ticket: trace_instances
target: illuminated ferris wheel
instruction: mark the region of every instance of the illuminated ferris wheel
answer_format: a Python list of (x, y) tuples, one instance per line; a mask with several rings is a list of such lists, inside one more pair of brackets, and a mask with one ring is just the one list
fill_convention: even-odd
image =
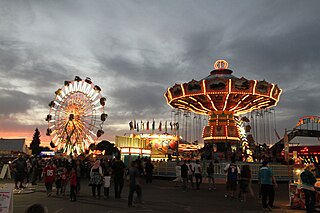
[(64, 86), (56, 91), (54, 100), (49, 103), (50, 111), (46, 118), (48, 125), (47, 134), (51, 139), (51, 147), (70, 155), (83, 153), (88, 148), (90, 144), (94, 143), (98, 138), (104, 134), (104, 131), (102, 130), (103, 124), (108, 115), (104, 112), (104, 108), (106, 100), (101, 94), (101, 88), (98, 86), (93, 84), (90, 78), (83, 80), (79, 77), (77, 75), (73, 81), (65, 81)]

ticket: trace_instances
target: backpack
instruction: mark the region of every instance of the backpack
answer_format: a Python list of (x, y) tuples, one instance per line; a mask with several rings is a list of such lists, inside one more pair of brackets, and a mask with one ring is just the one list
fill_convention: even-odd
[(228, 174), (228, 179), (231, 180), (237, 180), (238, 172), (237, 165), (235, 164), (230, 164), (227, 171), (228, 171), (227, 176)]
[(209, 166), (208, 168), (207, 166), (207, 171), (208, 175), (214, 174), (214, 167)]

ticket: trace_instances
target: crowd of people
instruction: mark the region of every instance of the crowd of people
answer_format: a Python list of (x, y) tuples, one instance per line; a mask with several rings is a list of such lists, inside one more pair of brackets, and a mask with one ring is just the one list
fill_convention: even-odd
[[(44, 181), (46, 192), (48, 197), (52, 196), (54, 186), (56, 196), (65, 196), (67, 187), (69, 186), (69, 192), (70, 201), (76, 201), (81, 189), (81, 180), (84, 178), (88, 178), (92, 193), (92, 198), (99, 198), (103, 196), (109, 198), (109, 190), (112, 183), (114, 187), (115, 199), (120, 199), (122, 195), (122, 190), (126, 179), (129, 186), (128, 205), (129, 207), (133, 206), (132, 202), (134, 193), (137, 193), (137, 202), (141, 202), (142, 192), (140, 184), (144, 176), (146, 184), (152, 183), (154, 166), (153, 165), (150, 158), (138, 158), (131, 162), (130, 167), (126, 167), (123, 161), (117, 156), (112, 159), (104, 158), (87, 160), (89, 159), (82, 160), (75, 158), (68, 159), (64, 158), (50, 158), (46, 159), (37, 157), (33, 157), (23, 156), (19, 154), (18, 157), (11, 162), (11, 168), (15, 184), (15, 189), (19, 190), (25, 188), (25, 183), (29, 183), (36, 186), (39, 181)], [(103, 187), (103, 194), (102, 196), (101, 190)]]
[[(176, 169), (177, 178), (176, 186), (179, 186), (179, 183), (181, 183), (181, 187), (184, 193), (189, 189), (196, 188), (196, 190), (199, 190), (202, 183), (203, 175), (207, 178), (208, 185), (208, 190), (216, 190), (215, 181), (214, 174), (215, 174), (213, 162), (210, 162), (206, 168), (202, 168), (202, 166), (199, 160), (196, 160), (194, 163), (189, 160), (184, 160), (182, 165), (177, 164)], [(236, 163), (234, 157), (230, 163), (226, 164), (224, 169), (226, 176), (226, 189), (225, 198), (238, 198), (241, 202), (246, 202), (248, 196), (255, 197), (252, 187), (251, 182), (251, 171), (249, 165), (242, 165), (241, 169)], [(273, 175), (271, 168), (269, 168), (267, 161), (263, 161), (258, 174), (259, 184), (259, 198), (261, 198), (262, 203), (262, 207), (264, 211), (271, 211), (274, 206), (275, 188), (277, 187), (277, 183)], [(312, 193), (311, 191), (309, 200), (313, 203)]]
[[(89, 179), (89, 185), (92, 190), (92, 198), (99, 198), (102, 196), (109, 198), (109, 189), (113, 183), (114, 189), (114, 195), (115, 199), (120, 199), (122, 195), (122, 190), (126, 180), (129, 186), (128, 203), (129, 208), (133, 206), (133, 194), (137, 194), (136, 203), (142, 202), (142, 189), (141, 184), (143, 176), (146, 184), (152, 183), (154, 166), (150, 158), (138, 158), (130, 163), (130, 167), (126, 167), (123, 161), (117, 156), (113, 159), (103, 158), (96, 160), (82, 160), (74, 158), (69, 159), (59, 158), (41, 159), (37, 157), (24, 158), (21, 154), (16, 159), (11, 162), (11, 167), (16, 189), (21, 189), (25, 188), (25, 183), (30, 183), (35, 186), (39, 181), (45, 182), (46, 191), (49, 198), (52, 194), (54, 185), (56, 196), (65, 196), (67, 187), (69, 185), (69, 195), (70, 201), (76, 201), (81, 189), (81, 181), (84, 177)], [(183, 192), (193, 188), (200, 190), (204, 174), (208, 182), (208, 190), (215, 190), (215, 168), (213, 162), (209, 162), (205, 169), (199, 159), (194, 162), (190, 160), (184, 160), (176, 166), (177, 177), (176, 187), (180, 184)], [(249, 165), (242, 165), (241, 169), (236, 163), (234, 158), (230, 163), (226, 164), (224, 170), (226, 174), (226, 189), (225, 198), (238, 198), (245, 203), (248, 195), (255, 197), (251, 185), (251, 173)], [(258, 173), (259, 185), (259, 197), (261, 197), (263, 211), (271, 211), (274, 206), (275, 190), (277, 183), (269, 166), (267, 161), (263, 161)], [(304, 192), (306, 208), (309, 211), (314, 211), (315, 201), (315, 192), (314, 185), (316, 181), (315, 175), (312, 172), (310, 166), (306, 166), (304, 172), (301, 173), (302, 188)], [(103, 196), (100, 190), (103, 188)]]
[[(214, 190), (216, 189), (214, 176), (215, 172), (214, 165), (211, 160), (206, 168), (203, 169), (199, 159), (194, 162), (190, 160), (184, 160), (182, 165), (177, 164), (176, 169), (177, 178), (176, 181), (176, 186), (178, 186), (181, 182), (183, 191), (185, 191), (189, 188), (194, 188), (199, 191), (203, 180), (203, 174), (207, 179), (208, 185), (208, 190)], [(226, 176), (226, 190), (225, 197), (235, 197), (235, 193), (237, 190), (237, 183), (239, 183), (239, 188), (240, 188), (238, 197), (245, 202), (247, 193), (253, 194), (251, 187), (251, 173), (249, 165), (243, 165), (242, 169), (240, 170), (239, 166), (236, 165), (234, 159), (229, 165), (228, 163), (224, 169)]]

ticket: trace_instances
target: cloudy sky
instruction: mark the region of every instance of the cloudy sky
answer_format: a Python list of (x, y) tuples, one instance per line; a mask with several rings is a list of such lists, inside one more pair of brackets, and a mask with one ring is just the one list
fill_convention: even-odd
[(170, 0), (154, 1), (144, 0), (120, 1), (96, 0), (92, 1), (56, 0), (0, 0), (0, 137), (15, 136), (27, 136), (30, 140), (36, 126), (41, 130), (43, 142), (50, 139), (44, 134), (48, 124), (44, 119), (49, 111), (48, 103), (54, 98), (54, 91), (63, 86), (64, 80), (73, 80), (75, 75), (91, 77), (94, 83), (102, 87), (102, 93), (107, 99), (106, 112), (110, 115), (104, 127), (106, 139), (113, 140), (115, 135), (122, 135), (128, 131), (128, 122), (133, 119), (142, 120), (154, 119), (161, 120), (170, 119), (171, 108), (167, 105), (163, 95), (167, 88), (175, 83), (189, 82), (192, 78), (199, 80), (207, 76), (212, 69), (214, 61), (218, 59), (226, 59), (235, 76), (267, 81), (278, 84), (283, 90), (280, 102), (276, 108), (277, 131), (282, 135), (285, 128), (291, 129), (302, 115), (319, 115), (320, 99), (320, 40), (320, 1), (316, 0), (303, 1), (295, 0), (262, 1), (250, 0), (218, 0), (214, 1)]

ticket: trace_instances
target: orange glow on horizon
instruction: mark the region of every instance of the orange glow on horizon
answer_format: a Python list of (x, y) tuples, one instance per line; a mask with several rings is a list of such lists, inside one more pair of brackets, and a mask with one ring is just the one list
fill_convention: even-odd
[[(25, 140), (26, 146), (27, 144), (28, 148), (32, 140), (34, 132), (21, 131), (21, 132), (5, 132), (0, 133), (0, 138), (7, 139), (19, 139), (24, 138)], [(41, 134), (40, 138), (41, 142), (41, 146), (46, 146), (50, 147), (50, 138), (46, 137), (48, 136), (42, 136)]]

